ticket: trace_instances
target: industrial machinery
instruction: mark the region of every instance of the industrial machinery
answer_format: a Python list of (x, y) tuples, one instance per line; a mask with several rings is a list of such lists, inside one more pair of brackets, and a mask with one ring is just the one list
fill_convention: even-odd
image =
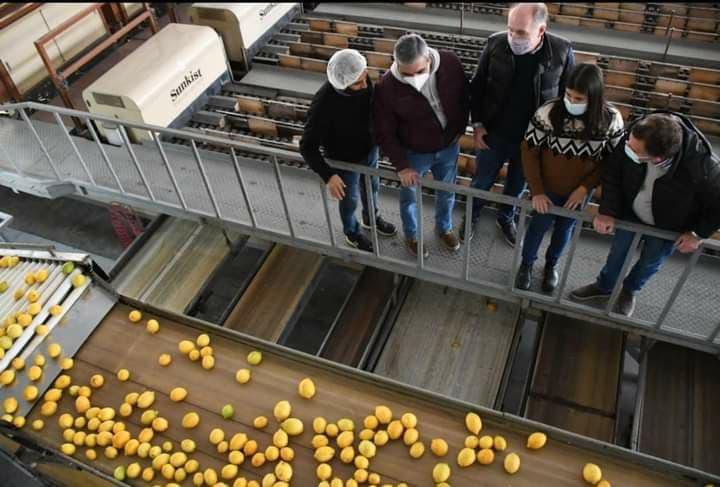
[(300, 8), (300, 3), (194, 3), (190, 10), (190, 17), (193, 24), (210, 26), (215, 29), (222, 38), (233, 69), (240, 69), (249, 70), (250, 59), (260, 50), (274, 34), (285, 26), (290, 20), (296, 16)]
[[(182, 126), (188, 121), (197, 105), (202, 106), (206, 101), (206, 96), (218, 92), (223, 84), (231, 79), (222, 42), (215, 32), (208, 27), (182, 24), (169, 24), (84, 90), (83, 97), (89, 112), (121, 119), (168, 127)], [(99, 130), (111, 143), (120, 144), (122, 140), (118, 127), (102, 123)], [(138, 142), (151, 139), (149, 131), (131, 130), (129, 134), (132, 141)]]

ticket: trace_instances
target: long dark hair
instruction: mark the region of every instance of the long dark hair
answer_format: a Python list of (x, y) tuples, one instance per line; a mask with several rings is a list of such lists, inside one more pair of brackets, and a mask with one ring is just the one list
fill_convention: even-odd
[[(611, 113), (604, 94), (604, 85), (602, 71), (597, 65), (587, 63), (576, 64), (567, 78), (566, 87), (586, 95), (588, 99), (588, 104), (586, 112), (580, 116), (584, 124), (584, 129), (581, 136), (584, 140), (589, 140), (592, 136), (604, 133), (607, 129), (611, 120)], [(565, 120), (572, 116), (567, 111), (563, 100), (565, 93), (563, 92), (550, 110), (549, 117), (553, 127), (553, 132), (557, 135), (562, 132)]]

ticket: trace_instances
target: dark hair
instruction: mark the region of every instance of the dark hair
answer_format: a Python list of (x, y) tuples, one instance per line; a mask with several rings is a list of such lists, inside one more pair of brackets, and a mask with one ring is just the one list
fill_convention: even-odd
[[(605, 98), (603, 77), (601, 69), (596, 65), (588, 63), (581, 63), (575, 65), (568, 77), (565, 87), (587, 95), (587, 111), (581, 117), (584, 123), (584, 129), (581, 135), (583, 139), (588, 140), (595, 134), (603, 134), (607, 129), (613, 117)], [(565, 120), (571, 116), (568, 112), (563, 101), (565, 93), (561, 93), (559, 98), (554, 104), (549, 113), (549, 119), (552, 124), (554, 134), (559, 135), (562, 131)]]
[(643, 141), (647, 152), (650, 156), (657, 157), (668, 158), (673, 156), (680, 151), (682, 143), (683, 133), (682, 128), (678, 122), (669, 114), (663, 114), (658, 113), (651, 114), (636, 122), (631, 129), (631, 134), (636, 138)]

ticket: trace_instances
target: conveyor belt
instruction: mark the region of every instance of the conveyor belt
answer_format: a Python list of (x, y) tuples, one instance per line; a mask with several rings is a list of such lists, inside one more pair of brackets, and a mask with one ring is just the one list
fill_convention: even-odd
[(623, 346), (624, 340), (622, 332), (598, 327), (581, 321), (548, 314), (542, 335), (534, 374), (525, 415), (529, 418), (608, 442), (614, 442), (619, 378), (622, 367)]
[(720, 365), (717, 357), (664, 343), (657, 343), (649, 351), (642, 407), (639, 449), (644, 452), (715, 473), (720, 475), (720, 449), (717, 445), (717, 439), (720, 435), (720, 416), (717, 411), (717, 406), (720, 402)]
[(342, 314), (323, 347), (320, 355), (324, 358), (350, 366), (361, 366), (367, 351), (384, 315), (390, 306), (395, 287), (395, 279), (400, 277), (391, 273), (366, 266)]
[(446, 395), (489, 407), (494, 405), (507, 359), (519, 311), (517, 306), (501, 303), (495, 312), (486, 307), (485, 298), (474, 294), (421, 281), (415, 281), (373, 372), (384, 376)]
[(225, 322), (226, 327), (267, 340), (277, 342), (310, 283), (319, 269), (323, 259), (321, 255), (281, 245), (276, 245), (260, 270), (256, 275)]
[[(183, 314), (215, 269), (231, 249), (221, 228), (174, 218), (169, 218), (162, 224), (138, 253), (124, 267), (114, 282), (119, 290), (129, 296), (150, 304)], [(234, 234), (229, 237), (236, 241), (238, 236)]]
[[(207, 440), (211, 428), (222, 427), (228, 436), (242, 431), (258, 441), (261, 450), (268, 444), (274, 425), (261, 433), (251, 427), (252, 418), (261, 415), (272, 416), (273, 404), (285, 398), (294, 405), (293, 415), (305, 422), (305, 432), (290, 441), (295, 450), (293, 485), (314, 485), (316, 463), (312, 458), (310, 422), (317, 415), (334, 421), (342, 417), (351, 417), (357, 425), (378, 404), (386, 404), (398, 415), (406, 411), (416, 413), (421, 437), (426, 443), (430, 438), (444, 437), (451, 447), (447, 460), (452, 466), (451, 482), (453, 486), (506, 485), (510, 479), (496, 460), (493, 466), (459, 469), (453, 460), (467, 433), (464, 427), (464, 416), (470, 406), (325, 363), (297, 353), (221, 329), (165, 313), (154, 314), (146, 310), (145, 318), (157, 318), (161, 324), (160, 333), (150, 336), (126, 320), (130, 307), (118, 304), (76, 355), (76, 365), (69, 373), (77, 384), (85, 383), (91, 374), (102, 373), (106, 379), (106, 385), (93, 391), (92, 402), (96, 405), (118, 407), (126, 393), (148, 389), (156, 391), (156, 399), (152, 407), (169, 420), (169, 430), (156, 434), (153, 445), (169, 439), (176, 450), (183, 438), (194, 438), (198, 448), (190, 457), (198, 459), (202, 467), (219, 469), (227, 461)], [(616, 485), (631, 485), (635, 487), (693, 485), (692, 478), (666, 473), (681, 467), (667, 468), (658, 460), (646, 459), (614, 447), (598, 449), (586, 441), (555, 430), (549, 431), (550, 441), (542, 451), (531, 453), (524, 449), (525, 435), (534, 428), (521, 420), (480, 409), (487, 434), (501, 434), (507, 438), (510, 451), (517, 451), (522, 457), (522, 470), (511, 479), (514, 487), (545, 485), (581, 486), (580, 473), (584, 462), (595, 462), (603, 468), (604, 476)], [(381, 448), (370, 469), (380, 474), (384, 482), (405, 481), (415, 486), (429, 485), (433, 466), (438, 460), (428, 452), (419, 460), (411, 460), (404, 445), (396, 441)], [(207, 371), (176, 352), (179, 340), (194, 339), (201, 331), (209, 331), (216, 361), (215, 370)], [(253, 368), (252, 381), (242, 387), (234, 381), (235, 369), (247, 366), (244, 357), (253, 347), (264, 351), (264, 362)], [(57, 447), (61, 444), (57, 415), (47, 419), (44, 431), (28, 433), (40, 442)], [(317, 385), (317, 395), (310, 401), (299, 399), (296, 390), (299, 379), (310, 376)], [(101, 452), (92, 466), (109, 473), (117, 466), (129, 463), (128, 458), (107, 459)], [(180, 428), (180, 418), (189, 411), (197, 411), (201, 418), (199, 426), (191, 431)], [(256, 479), (273, 468), (269, 463), (257, 470), (246, 463), (240, 466), (240, 475)], [(172, 403), (167, 394), (176, 386), (186, 387), (190, 395), (182, 403)], [(217, 413), (228, 402), (235, 406), (234, 419), (224, 421)], [(131, 369), (131, 379), (125, 382), (118, 382), (113, 375), (121, 366)], [(65, 393), (59, 404), (58, 414), (74, 410), (71, 398)], [(137, 434), (140, 428), (136, 412), (124, 421), (132, 434)], [(158, 365), (157, 356), (164, 351), (174, 356), (173, 364), (165, 368)], [(335, 460), (332, 464), (335, 474), (347, 478), (353, 471)], [(37, 408), (29, 415), (28, 423), (40, 417)], [(149, 461), (133, 457), (144, 467)], [(75, 456), (82, 459), (84, 447)]]

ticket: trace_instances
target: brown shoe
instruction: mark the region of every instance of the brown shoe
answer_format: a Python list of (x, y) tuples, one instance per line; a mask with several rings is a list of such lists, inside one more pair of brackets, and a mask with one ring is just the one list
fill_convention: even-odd
[(456, 251), (460, 248), (460, 242), (452, 229), (446, 233), (441, 235), (440, 234), (440, 238), (449, 250)]
[[(410, 253), (417, 257), (418, 253), (417, 248), (418, 250), (418, 244), (417, 240), (413, 239), (406, 239), (405, 242), (406, 246)], [(429, 257), (429, 252), (425, 246), (423, 246), (423, 255), (424, 259)]]

